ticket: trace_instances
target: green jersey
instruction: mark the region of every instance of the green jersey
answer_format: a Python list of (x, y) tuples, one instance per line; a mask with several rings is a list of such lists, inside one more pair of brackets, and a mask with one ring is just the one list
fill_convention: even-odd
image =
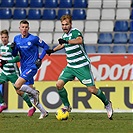
[(10, 47), (11, 43), (6, 44), (8, 45), (0, 45), (0, 49), (1, 59), (6, 60), (9, 62), (3, 66), (2, 73), (6, 74), (4, 75), (17, 74), (18, 75), (19, 74), (19, 70), (17, 64), (15, 63), (19, 61), (19, 56), (13, 57), (12, 54), (12, 49)]
[[(70, 67), (75, 68), (79, 68), (90, 64), (90, 60), (85, 50), (84, 45), (84, 41), (83, 44), (65, 44), (65, 48), (67, 59), (67, 64), (68, 62), (67, 66)], [(79, 36), (81, 36), (83, 39), (83, 37), (81, 33), (78, 29), (74, 28), (72, 28), (68, 34), (64, 33), (62, 37), (63, 39), (68, 41), (69, 40), (75, 39)]]

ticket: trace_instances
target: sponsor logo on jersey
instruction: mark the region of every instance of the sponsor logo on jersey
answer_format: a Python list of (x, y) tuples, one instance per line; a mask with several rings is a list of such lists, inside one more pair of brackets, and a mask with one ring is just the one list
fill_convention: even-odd
[(20, 48), (28, 48), (28, 46), (20, 46)]
[(83, 80), (82, 81), (83, 84), (88, 84), (92, 83), (92, 80), (90, 79), (85, 80), (87, 79), (85, 79)]

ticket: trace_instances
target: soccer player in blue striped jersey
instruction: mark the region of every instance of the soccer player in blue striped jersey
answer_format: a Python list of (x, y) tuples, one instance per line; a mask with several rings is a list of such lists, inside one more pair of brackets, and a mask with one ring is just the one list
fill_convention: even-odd
[[(39, 94), (35, 89), (34, 91), (33, 83), (34, 85), (34, 80), (33, 78), (37, 72), (38, 69), (40, 68), (42, 59), (43, 59), (46, 54), (46, 50), (50, 49), (49, 48), (49, 46), (42, 40), (37, 36), (35, 36), (29, 33), (29, 22), (25, 20), (21, 20), (23, 21), (20, 21), (20, 28), (19, 26), (20, 32), (22, 34), (17, 35), (14, 37), (14, 41), (11, 45), (12, 50), (12, 54), (13, 56), (17, 56), (19, 52), (20, 57), (21, 73), (19, 77), (15, 83), (15, 85), (14, 85), (17, 90), (18, 93), (22, 90), (23, 92), (23, 86), (24, 84), (28, 85), (29, 89), (27, 88), (26, 87), (26, 91), (30, 91), (29, 93), (33, 94), (34, 98), (35, 99), (36, 99), (34, 104), (37, 105), (38, 105), (39, 101)], [(35, 111), (36, 111), (35, 107), (32, 107), (29, 111), (28, 115), (31, 116), (32, 116)], [(40, 56), (39, 54), (39, 47), (44, 48)], [(31, 90), (30, 92), (31, 88), (33, 88), (32, 91)], [(19, 89), (21, 88), (21, 90)], [(24, 89), (25, 91), (25, 88)]]
[[(19, 70), (17, 66), (17, 62), (19, 62), (19, 56), (13, 57), (12, 55), (12, 51), (10, 47), (11, 45), (11, 43), (9, 43), (9, 39), (8, 32), (7, 30), (2, 30), (0, 34), (1, 35), (1, 39), (2, 43), (0, 47), (0, 52), (1, 56), (0, 61), (0, 66), (2, 70), (2, 72), (0, 74), (0, 84), (1, 84), (5, 83), (9, 81), (14, 85), (15, 81), (18, 79), (19, 75)], [(29, 98), (27, 94), (27, 93), (22, 92), (17, 94), (20, 95), (25, 101), (29, 107), (32, 107), (32, 103), (31, 103)], [(0, 113), (7, 108), (7, 106), (3, 98), (3, 96), (0, 91)]]

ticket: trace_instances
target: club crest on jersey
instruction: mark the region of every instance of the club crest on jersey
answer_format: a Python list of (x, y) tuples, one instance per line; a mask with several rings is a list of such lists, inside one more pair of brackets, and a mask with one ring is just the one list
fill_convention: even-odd
[(31, 42), (28, 42), (28, 45), (31, 45)]

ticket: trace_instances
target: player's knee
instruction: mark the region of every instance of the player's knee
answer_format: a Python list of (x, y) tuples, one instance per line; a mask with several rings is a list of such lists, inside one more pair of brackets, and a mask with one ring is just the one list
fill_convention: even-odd
[(88, 86), (88, 91), (93, 94), (96, 94), (97, 92), (97, 88), (94, 86), (90, 86), (89, 88)]
[(23, 92), (22, 91), (18, 89), (17, 91), (16, 89), (16, 93), (21, 96), (23, 95)]
[(63, 88), (61, 84), (60, 83), (56, 83), (56, 88), (59, 90)]
[(63, 80), (58, 80), (56, 84), (56, 88), (59, 90), (63, 88), (65, 84)]
[(21, 85), (15, 83), (14, 86), (16, 90), (19, 90), (21, 87)]
[(60, 88), (60, 87), (58, 83), (56, 85), (57, 90), (58, 89)]

